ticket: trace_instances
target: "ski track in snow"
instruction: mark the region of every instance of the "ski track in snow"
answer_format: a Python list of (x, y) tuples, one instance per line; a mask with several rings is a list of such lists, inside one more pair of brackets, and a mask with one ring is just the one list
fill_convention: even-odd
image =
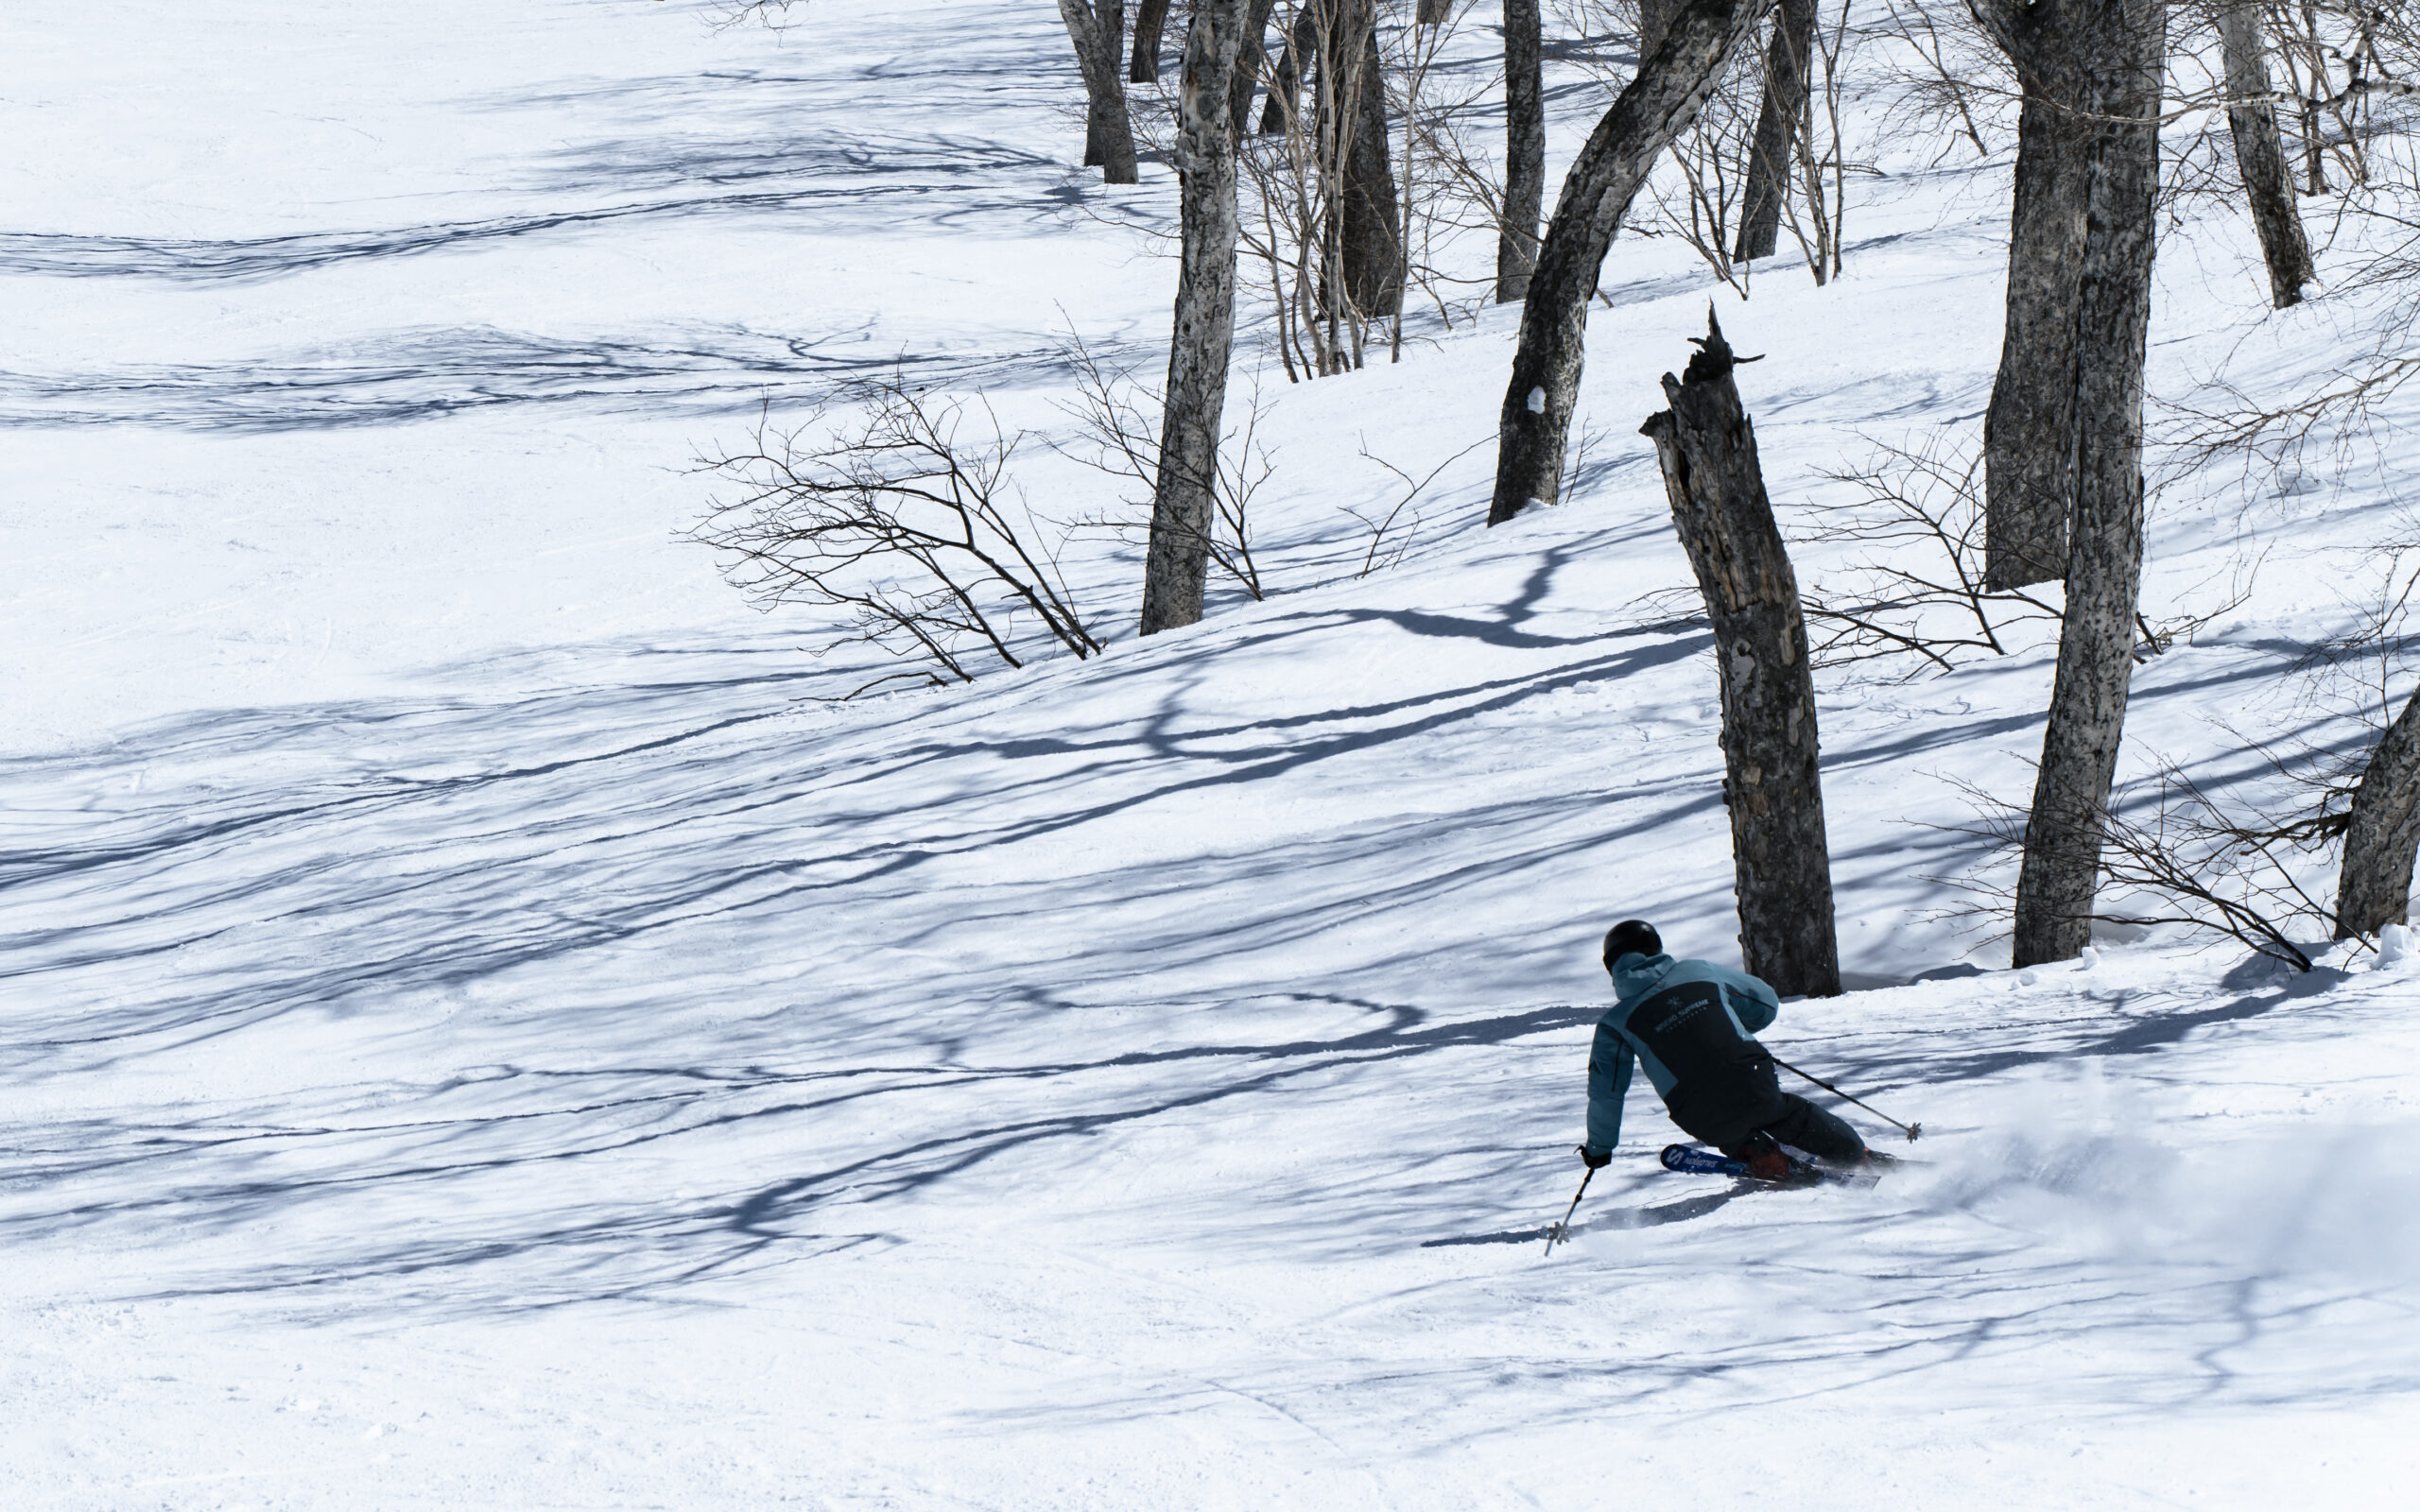
[[(1512, 326), (1429, 332), (1401, 364), (1281, 394), (1264, 548), (1280, 594), (1146, 644), (1123, 637), (1131, 552), (1074, 564), (1111, 593), (1116, 644), (947, 693), (822, 704), (875, 669), (801, 654), (802, 627), (751, 615), (674, 535), (703, 492), (675, 470), (701, 440), (879, 369), (988, 393), (1012, 425), (1052, 425), (1065, 330), (1148, 369), (1167, 314), (1166, 182), (1112, 196), (1067, 162), (1074, 81), (1055, 15), (985, 0), (804, 11), (786, 43), (672, 7), (560, 2), (500, 17), (463, 3), (304, 27), (265, 3), (212, 17), (47, 17), (0, 95), (28, 151), (6, 172), (0, 436), (24, 484), (0, 518), (24, 571), (0, 621), (17, 729), (0, 758), (0, 974), (8, 996), (0, 1108), (0, 1485), (40, 1507), (1475, 1507), (1595, 1504), (2397, 1505), (2420, 1417), (2415, 974), (2340, 949), (2306, 978), (2166, 936), (2110, 943), (2097, 965), (2000, 972), (1938, 883), (1979, 859), (1952, 777), (2021, 795), (2051, 667), (2044, 645), (1934, 681), (1824, 683), (1825, 794), (1853, 993), (1784, 1010), (1775, 1048), (1927, 1130), (1874, 1192), (1758, 1192), (1653, 1169), (1669, 1125), (1643, 1091), (1564, 1249), (1539, 1254), (1571, 1191), (1602, 924), (1645, 910), (1689, 953), (1735, 951), (1709, 648), (1635, 424), (1703, 321), (1708, 281), (1668, 244), (1619, 243), (1591, 341), (1590, 410), (1607, 431), (1566, 509), (1481, 531), (1485, 449), (1449, 466), (1403, 565), (1356, 580), (1364, 546), (1338, 509), (1399, 492), (1359, 446), (1420, 474), (1488, 432)], [(1914, 169), (1872, 191), (1846, 282), (1819, 293), (1774, 270), (1724, 313), (1785, 508), (1860, 426), (1880, 436), (1979, 414), (1995, 348), (1999, 193)], [(2355, 728), (2275, 693), (2308, 644), (2346, 616), (2335, 547), (2375, 539), (2393, 498), (2245, 500), (2217, 483), (2162, 505), (2147, 606), (2205, 602), (2254, 527), (2290, 540), (2255, 606), (2143, 666), (2129, 720), (2133, 771), (2170, 753), (2221, 787), (2261, 778), (2214, 717), (2342, 747)], [(2162, 256), (2168, 388), (2259, 318), (2239, 227), (2196, 225), (2196, 257)], [(1045, 454), (1023, 474), (1046, 507), (1100, 485)], [(2290, 363), (2324, 362), (2325, 312), (2276, 322)], [(1556, 142), (1573, 142), (1600, 96), (1558, 78)], [(183, 114), (145, 94), (180, 67), (194, 74)]]

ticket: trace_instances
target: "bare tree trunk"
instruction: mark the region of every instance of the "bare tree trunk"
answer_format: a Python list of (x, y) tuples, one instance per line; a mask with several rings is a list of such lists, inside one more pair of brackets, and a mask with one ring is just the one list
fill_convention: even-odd
[(2326, 193), (2329, 187), (2325, 171), (2325, 159), (2318, 103), (2307, 100), (2301, 105), (2302, 135), (2307, 172), (2306, 194), (2316, 196)]
[(1087, 142), (1084, 166), (1102, 166), (1105, 183), (1132, 184), (1138, 181), (1138, 166), (1122, 78), (1118, 67), (1123, 22), (1123, 0), (1059, 0), (1059, 6), (1075, 47), (1087, 92)]
[(1238, 148), (1251, 130), (1251, 110), (1254, 88), (1268, 66), (1266, 35), (1276, 0), (1249, 0), (1231, 91), (1231, 126)]
[(2260, 241), (2272, 286), (2273, 307), (2283, 309), (2300, 301), (2302, 285), (2315, 281), (2315, 272), (2294, 199), (2290, 170), (2276, 120), (2256, 0), (2221, 0), (2219, 22), (2231, 129), (2238, 168)]
[(1583, 364), (1587, 312), (1612, 236), (1653, 163), (1703, 106), (1734, 49), (1754, 31), (1760, 11), (1757, 0), (1684, 0), (1664, 40), (1601, 119), (1570, 168), (1536, 263), (1523, 311), (1520, 339), (1499, 421), (1499, 459), (1488, 524), (1502, 524), (1532, 505), (1552, 505), (1559, 496), (1564, 455)]
[(1537, 232), (1543, 207), (1546, 138), (1543, 91), (1540, 0), (1503, 0), (1508, 145), (1504, 199), (1497, 260), (1496, 303), (1518, 302), (1526, 297), (1538, 252)]
[(1733, 376), (1734, 357), (1709, 309), (1709, 334), (1679, 380), (1667, 372), (1662, 381), (1670, 407), (1641, 426), (1656, 445), (1675, 524), (1700, 584), (1713, 630), (1722, 705), (1723, 795), (1731, 818), (1742, 957), (1747, 969), (1782, 994), (1834, 995), (1841, 991), (1828, 850), (1818, 766), (1818, 729), (1806, 631), (1792, 569), (1764, 487), (1754, 434)]
[(1640, 17), (1637, 54), (1639, 67), (1643, 70), (1649, 57), (1660, 47), (1685, 0), (1640, 0), (1639, 8)]
[(1776, 250), (1781, 215), (1792, 175), (1796, 136), (1808, 109), (1817, 12), (1815, 0), (1781, 0), (1766, 62), (1762, 97), (1743, 194), (1743, 209), (1735, 255), (1741, 262), (1772, 256)]
[(2071, 39), (2080, 43), (2091, 143), (2084, 237), (2074, 325), (2083, 334), (2073, 372), (2075, 485), (2060, 653), (2015, 899), (2014, 965), (2074, 958), (2088, 941), (2107, 803), (2119, 749), (2130, 686), (2143, 550), (2144, 490), (2142, 472), (2144, 378), (2159, 173), (2159, 109), (2166, 52), (2166, 0), (2065, 0), (2087, 15)]
[(2320, 97), (2327, 94), (2330, 85), (2323, 55), (2320, 51), (2320, 25), (2314, 0), (2302, 0), (2303, 34), (2311, 41), (2308, 60), (2312, 75), (2309, 84), (2311, 95), (2301, 102), (2302, 142), (2308, 176), (2307, 193), (2315, 197), (2329, 190), (2325, 171), (2325, 150), (2320, 115)]
[(1157, 82), (1162, 63), (1163, 41), (1170, 9), (1170, 0), (1139, 0), (1136, 17), (1132, 58), (1128, 78), (1130, 82), (1146, 84)]
[(2420, 854), (2420, 692), (2415, 694), (2372, 752), (2354, 797), (2341, 868), (2335, 939), (2377, 935), (2386, 923), (2407, 923), (2416, 852)]
[[(2084, 30), (2076, 14), (2107, 0), (2068, 0), (2017, 13), (1995, 38), (2014, 62), (2023, 89), (2006, 289), (2003, 348), (1985, 423), (1985, 573), (1987, 587), (1999, 592), (2062, 577), (2067, 557), (2067, 516), (2074, 494), (2075, 374), (2078, 333), (2075, 312), (2083, 250), (2091, 131), (2084, 118), (2077, 36)], [(2006, 0), (1986, 0), (1975, 9), (1987, 26)]]
[(1258, 131), (1264, 135), (1284, 134), (1297, 108), (1304, 78), (1321, 46), (1321, 22), (1327, 0), (1301, 0), (1291, 30), (1284, 34)]
[(1236, 139), (1229, 133), (1233, 77), (1249, 0), (1194, 0), (1183, 60), (1175, 153), (1181, 186), (1181, 266), (1140, 623), (1142, 635), (1197, 623), (1201, 617), (1225, 390), (1232, 353), (1238, 224)]
[(1400, 309), (1405, 275), (1397, 191), (1389, 139), (1383, 63), (1377, 41), (1374, 0), (1343, 0), (1344, 13), (1336, 17), (1330, 32), (1340, 49), (1353, 46), (1359, 56), (1350, 60), (1330, 54), (1336, 81), (1350, 81), (1349, 93), (1331, 88), (1323, 96), (1338, 112), (1351, 112), (1350, 146), (1343, 163), (1340, 245), (1345, 293), (1365, 320), (1392, 317)]
[(1451, 20), (1453, 0), (1419, 0), (1415, 18), (1418, 25), (1426, 26), (1442, 26)]

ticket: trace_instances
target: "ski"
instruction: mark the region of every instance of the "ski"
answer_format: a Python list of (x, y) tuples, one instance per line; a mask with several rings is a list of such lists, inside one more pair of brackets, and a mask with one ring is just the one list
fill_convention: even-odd
[(1698, 1146), (1675, 1143), (1665, 1147), (1659, 1160), (1666, 1170), (1685, 1174), (1722, 1175), (1773, 1186), (1806, 1186), (1830, 1184), (1858, 1188), (1874, 1186), (1882, 1173), (1880, 1165), (1874, 1165), (1847, 1170), (1832, 1170), (1792, 1157), (1789, 1177), (1780, 1181), (1767, 1181), (1754, 1176), (1743, 1162)]

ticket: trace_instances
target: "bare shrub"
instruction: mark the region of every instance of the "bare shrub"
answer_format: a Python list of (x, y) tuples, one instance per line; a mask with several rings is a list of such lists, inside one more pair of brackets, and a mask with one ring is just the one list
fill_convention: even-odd
[[(2257, 953), (2308, 972), (2314, 962), (2295, 937), (2302, 931), (2325, 939), (2333, 916), (2302, 877), (2324, 867), (2315, 857), (2342, 833), (2342, 815), (2278, 813), (2219, 799), (2176, 765), (2163, 761), (2152, 776), (2114, 793), (2101, 834), (2091, 921), (2121, 927), (2180, 926), (2234, 939)], [(2024, 851), (2028, 811), (1962, 782), (1954, 782), (1977, 813), (1977, 820), (1948, 832), (1983, 844), (1983, 855), (1961, 876), (1930, 878), (1966, 895), (1969, 902), (1943, 911), (1947, 917), (1997, 920), (2014, 905), (2014, 888), (1999, 879)]]
[[(2064, 612), (2053, 583), (1996, 591), (1986, 587), (1980, 448), (1936, 438), (1911, 450), (1868, 439), (1875, 452), (1861, 467), (1824, 472), (1824, 478), (1857, 490), (1853, 500), (1825, 507), (1789, 534), (1793, 543), (1857, 547), (1857, 557), (1810, 582), (1801, 595), (1816, 666), (1897, 662), (1901, 679), (1951, 671), (1967, 660), (2003, 656), (2023, 646), (2019, 626), (2057, 627)], [(2136, 662), (2160, 655), (2248, 602), (2262, 557), (2238, 558), (2225, 591), (2203, 609), (2181, 611), (2156, 621), (2137, 612)]]
[(747, 445), (700, 455), (697, 467), (728, 487), (686, 537), (717, 552), (725, 577), (766, 610), (796, 604), (840, 611), (823, 630), (815, 654), (861, 644), (924, 665), (874, 679), (846, 696), (904, 679), (933, 686), (970, 681), (988, 664), (1020, 667), (1038, 649), (1055, 644), (1084, 658), (1101, 649), (1060, 566), (1065, 530), (1031, 513), (1008, 477), (1008, 464), (1023, 437), (1003, 432), (987, 404), (927, 397), (894, 376), (856, 394), (864, 411), (848, 417), (820, 405), (801, 425), (784, 431), (761, 417)]
[[(1077, 399), (1059, 406), (1075, 423), (1074, 436), (1048, 443), (1063, 456), (1116, 479), (1120, 491), (1117, 508), (1089, 512), (1069, 522), (1078, 530), (1103, 535), (1126, 546), (1140, 546), (1147, 541), (1160, 455), (1159, 428), (1165, 406), (1160, 391), (1128, 366), (1105, 361), (1080, 338), (1071, 335), (1063, 352), (1077, 379)], [(1209, 482), (1215, 516), (1208, 549), (1210, 566), (1255, 600), (1266, 599), (1269, 590), (1253, 550), (1251, 509), (1253, 498), (1275, 472), (1275, 455), (1257, 438), (1259, 425), (1272, 407), (1255, 368), (1250, 378), (1250, 397), (1241, 425), (1229, 427), (1218, 449), (1218, 476)]]
[(2008, 60), (1957, 0), (1884, 0), (1883, 16), (1865, 29), (1881, 45), (1873, 49), (1871, 68), (1884, 106), (1882, 124), (1886, 132), (1897, 139), (1939, 139), (1944, 145), (1936, 163), (1963, 140), (1983, 159), (1992, 155), (1992, 143), (2012, 130), (2007, 119), (2019, 95)]
[[(1391, 181), (1385, 237), (1395, 266), (1393, 278), (1373, 277), (1373, 249), (1364, 240), (1375, 231), (1360, 218), (1370, 186), (1355, 181), (1355, 171), (1389, 144), (1367, 139), (1371, 127), (1385, 128), (1399, 80), (1404, 43), (1387, 43), (1376, 8), (1333, 0), (1297, 0), (1275, 10), (1268, 96), (1257, 137), (1238, 142), (1241, 253), (1252, 258), (1266, 276), (1275, 316), (1275, 341), (1288, 380), (1337, 374), (1360, 368), (1374, 341), (1387, 341), (1390, 323), (1399, 331), (1406, 190)], [(1383, 162), (1390, 180), (1395, 169), (1391, 154)]]
[[(1819, 11), (1811, 67), (1817, 69), (1805, 115), (1793, 136), (1793, 165), (1799, 192), (1782, 197), (1783, 218), (1805, 257), (1815, 283), (1821, 287), (1842, 270), (1843, 232), (1846, 211), (1845, 183), (1852, 167), (1846, 156), (1842, 116), (1844, 55), (1852, 34), (1848, 24), (1852, 0), (1841, 0), (1829, 31), (1823, 27)], [(1855, 171), (1873, 172), (1871, 165), (1859, 163)]]
[(1913, 451), (1876, 442), (1874, 456), (1862, 467), (1824, 473), (1828, 480), (1856, 490), (1857, 498), (1821, 510), (1814, 523), (1792, 531), (1792, 542), (1858, 548), (1860, 554), (1844, 567), (1811, 582), (1802, 598), (1814, 664), (1835, 666), (1880, 661), (1904, 661), (1904, 678), (1952, 671), (1965, 658), (2008, 655), (2013, 629), (2027, 623), (2057, 625), (2059, 604), (2024, 588), (1996, 592), (1985, 587), (1980, 449), (1934, 440)]
[[(1453, 255), (1461, 247), (1483, 248), (1491, 254), (1507, 232), (1536, 245), (1537, 225), (1507, 226), (1502, 161), (1504, 139), (1500, 48), (1490, 69), (1463, 69), (1444, 56), (1476, 8), (1466, 0), (1451, 9), (1444, 23), (1397, 31), (1387, 47), (1391, 101), (1404, 127), (1400, 174), (1405, 186), (1403, 239), (1410, 285), (1430, 302), (1447, 330), (1492, 300), (1495, 274), (1492, 263), (1475, 264), (1463, 272)], [(1399, 352), (1404, 325), (1399, 318), (1392, 327), (1393, 345)]]
[(793, 7), (802, 11), (808, 9), (808, 0), (721, 0), (708, 9), (709, 25), (718, 31), (753, 23), (775, 32), (782, 32), (798, 21), (792, 14)]
[(1455, 462), (1496, 439), (1490, 435), (1452, 454), (1417, 479), (1392, 462), (1370, 451), (1365, 442), (1357, 449), (1359, 456), (1385, 471), (1405, 486), (1405, 491), (1382, 510), (1366, 510), (1351, 506), (1340, 507), (1370, 532), (1370, 542), (1353, 577), (1364, 578), (1399, 561), (1414, 541), (1424, 520), (1416, 501)]
[(2322, 850), (2343, 833), (2342, 815), (2286, 816), (2221, 803), (2173, 764), (2163, 764), (2153, 778), (2115, 799), (2102, 844), (2099, 898), (2095, 920), (2123, 925), (2176, 924), (2222, 935), (2307, 972), (2314, 963), (2290, 934), (2298, 923), (2324, 936), (2333, 928), (2331, 912), (2301, 881), (2296, 858)]

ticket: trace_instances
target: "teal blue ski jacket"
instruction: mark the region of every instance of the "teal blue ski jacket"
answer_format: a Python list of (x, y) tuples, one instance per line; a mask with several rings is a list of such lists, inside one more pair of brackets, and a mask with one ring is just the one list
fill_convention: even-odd
[(1668, 954), (1646, 955), (1634, 951), (1615, 962), (1611, 977), (1618, 1001), (1599, 1020), (1588, 1066), (1587, 1149), (1592, 1157), (1608, 1156), (1618, 1143), (1623, 1105), (1633, 1079), (1634, 1063), (1643, 1064), (1659, 1096), (1669, 1099), (1677, 1080), (1673, 1074), (1627, 1025), (1631, 1015), (1646, 999), (1665, 989), (1702, 982), (1716, 987), (1724, 1009), (1745, 1039), (1770, 1026), (1776, 1018), (1780, 1000), (1771, 987), (1757, 978), (1701, 959), (1676, 960)]

